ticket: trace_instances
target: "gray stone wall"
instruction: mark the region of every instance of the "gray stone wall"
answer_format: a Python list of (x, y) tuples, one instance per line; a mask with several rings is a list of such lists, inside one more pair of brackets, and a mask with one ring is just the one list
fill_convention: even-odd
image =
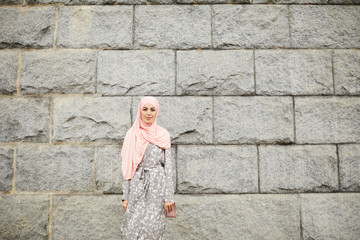
[(171, 132), (175, 175), (173, 180), (179, 217), (167, 220), (166, 238), (171, 239), (295, 239), (299, 240), (332, 239), (359, 240), (360, 233), (360, 0), (198, 0), (0, 0), (0, 239), (107, 239), (121, 239), (120, 225), (123, 218), (121, 204), (122, 182), (120, 151), (125, 133), (134, 120), (138, 101), (144, 95), (156, 95), (161, 105), (158, 123)]

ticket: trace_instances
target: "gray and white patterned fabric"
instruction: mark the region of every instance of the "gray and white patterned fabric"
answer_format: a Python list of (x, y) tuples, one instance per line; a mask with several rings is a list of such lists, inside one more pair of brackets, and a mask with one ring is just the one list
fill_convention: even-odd
[(173, 202), (173, 195), (174, 195), (172, 164), (170, 149), (164, 150), (150, 143), (149, 144), (144, 155), (143, 159), (136, 171), (134, 177), (130, 180), (124, 181), (123, 188), (123, 195), (122, 200), (128, 200), (128, 205), (124, 217), (124, 221), (122, 227), (123, 239), (130, 240), (159, 240), (164, 239), (163, 237), (165, 229), (165, 221), (166, 213), (164, 209), (164, 201), (168, 201)]

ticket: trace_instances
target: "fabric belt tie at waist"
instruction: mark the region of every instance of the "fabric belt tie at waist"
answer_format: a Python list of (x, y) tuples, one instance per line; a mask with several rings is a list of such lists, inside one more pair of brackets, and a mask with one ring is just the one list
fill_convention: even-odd
[(142, 180), (143, 180), (144, 186), (145, 198), (149, 197), (148, 196), (148, 192), (150, 184), (149, 173), (150, 170), (155, 169), (159, 166), (155, 166), (157, 167), (145, 167), (141, 169), (141, 174), (139, 179)]

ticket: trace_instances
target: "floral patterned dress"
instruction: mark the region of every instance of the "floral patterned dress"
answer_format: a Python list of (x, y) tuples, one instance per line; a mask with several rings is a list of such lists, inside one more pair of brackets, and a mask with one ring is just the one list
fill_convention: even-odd
[(164, 201), (168, 201), (173, 202), (173, 198), (174, 190), (172, 176), (172, 162), (170, 149), (164, 150), (150, 143), (149, 144), (144, 155), (143, 159), (136, 171), (134, 177), (130, 180), (124, 181), (123, 186), (123, 195), (122, 200), (128, 200), (127, 209), (124, 216), (124, 221), (122, 227), (123, 239), (130, 240), (156, 240), (163, 239), (163, 236), (165, 228), (165, 221), (166, 213), (164, 207)]

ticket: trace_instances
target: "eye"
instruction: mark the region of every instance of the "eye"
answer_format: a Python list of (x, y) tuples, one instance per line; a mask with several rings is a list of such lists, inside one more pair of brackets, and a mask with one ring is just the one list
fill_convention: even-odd
[(145, 107), (141, 110), (146, 111), (147, 111), (147, 108)]
[(155, 108), (151, 108), (151, 111), (154, 112), (157, 110)]

